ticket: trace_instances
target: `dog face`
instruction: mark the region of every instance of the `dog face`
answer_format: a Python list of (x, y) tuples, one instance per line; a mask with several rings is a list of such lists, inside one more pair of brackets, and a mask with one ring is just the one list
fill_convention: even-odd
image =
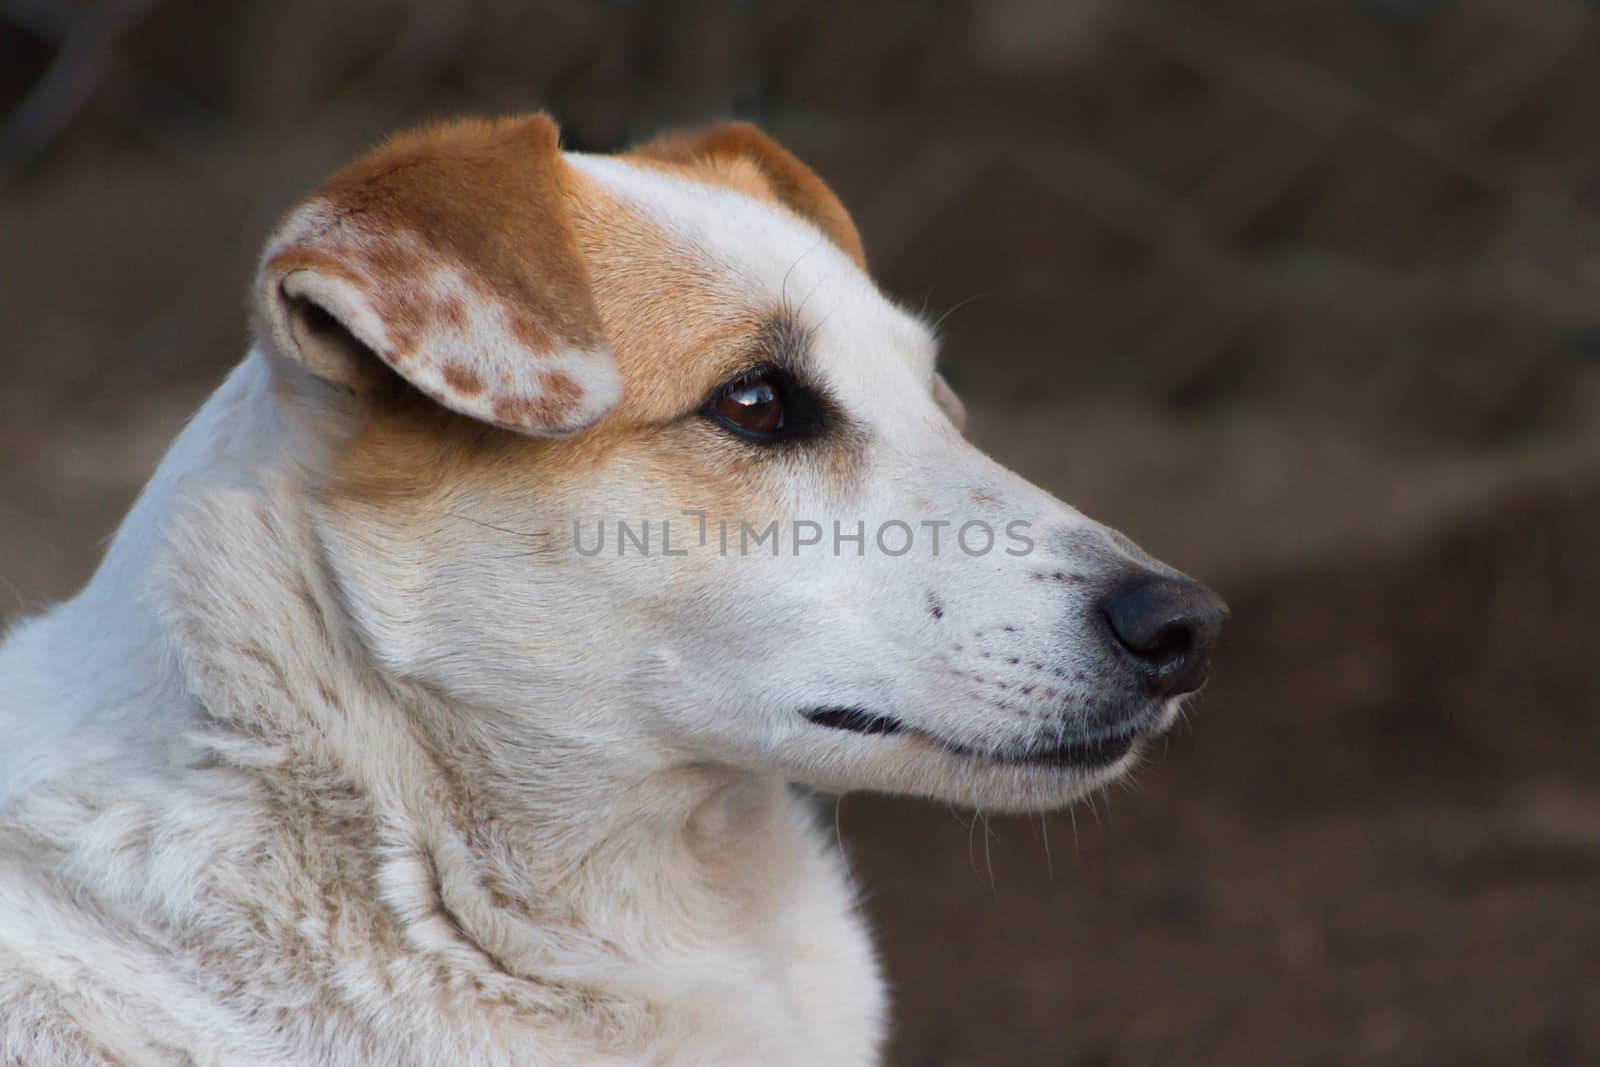
[(628, 768), (711, 762), (779, 773), (827, 788), (911, 792), (994, 809), (1058, 806), (1120, 773), (1202, 682), (1224, 607), (1213, 594), (984, 456), (961, 437), (959, 405), (937, 374), (930, 330), (878, 292), (845, 209), (806, 167), (747, 126), (673, 136), (624, 157), (563, 155), (545, 118), (435, 128), (394, 142), (339, 175), (291, 216), (265, 253), (257, 305), (267, 357), (297, 405), (319, 395), (336, 456), (316, 495), (320, 538), (357, 628), (382, 669), (444, 691), (504, 750), (551, 748)]

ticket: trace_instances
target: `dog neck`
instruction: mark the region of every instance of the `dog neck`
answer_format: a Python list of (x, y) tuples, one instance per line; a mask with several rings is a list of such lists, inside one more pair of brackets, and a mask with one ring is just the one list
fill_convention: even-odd
[[(159, 700), (185, 708), (177, 724), (197, 748), (177, 762), (230, 770), (296, 813), (269, 831), (304, 836), (306, 851), (346, 856), (371, 875), (368, 900), (346, 900), (344, 907), (369, 907), (412, 946), (437, 952), (487, 980), (569, 981), (653, 996), (680, 981), (649, 989), (652, 973), (671, 974), (683, 961), (708, 958), (705, 944), (662, 945), (650, 917), (668, 913), (686, 917), (685, 932), (749, 929), (736, 918), (781, 905), (782, 887), (798, 855), (815, 856), (807, 820), (779, 780), (708, 765), (673, 765), (587, 748), (578, 732), (540, 734), (525, 721), (509, 732), (487, 711), (458, 705), (420, 685), (385, 675), (368, 658), (325, 569), (303, 489), (305, 456), (285, 457), (265, 390), (273, 386), (256, 359), (234, 374), (180, 440), (134, 511), (80, 603), (108, 604), (132, 597), (149, 615), (117, 655), (129, 664), (162, 665)], [(158, 577), (148, 592), (130, 588), (150, 572)], [(361, 892), (344, 884), (318, 888), (329, 895)], [(596, 961), (609, 959), (616, 969), (597, 976)], [(662, 967), (640, 966), (653, 954)]]
[[(540, 707), (514, 723), (379, 668), (348, 617), (319, 546), (305, 481), (315, 466), (272, 397), (273, 377), (255, 356), (234, 373), (180, 437), (121, 528), (98, 574), (77, 598), (21, 625), (0, 647), (0, 724), (23, 724), (0, 741), (0, 782), (10, 793), (6, 827), (72, 885), (77, 908), (128, 927), (117, 943), (155, 954), (170, 979), (144, 1006), (162, 1034), (204, 1045), (216, 1033), (245, 1035), (283, 1062), (397, 1062), (429, 1040), (432, 1061), (544, 1062), (552, 1029), (587, 1062), (872, 1062), (882, 1031), (883, 989), (838, 856), (824, 846), (810, 812), (778, 778), (671, 759), (655, 746), (584, 738), (582, 708)], [(316, 1012), (275, 1010), (288, 997)]]

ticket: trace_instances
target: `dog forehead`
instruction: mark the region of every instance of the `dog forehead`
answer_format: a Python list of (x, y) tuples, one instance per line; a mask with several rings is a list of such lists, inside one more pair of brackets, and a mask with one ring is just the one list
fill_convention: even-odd
[(720, 343), (745, 340), (778, 312), (792, 316), (814, 338), (810, 358), (831, 385), (846, 393), (883, 387), (885, 377), (927, 379), (933, 366), (934, 342), (924, 323), (886, 298), (866, 273), (816, 228), (779, 205), (740, 185), (621, 157), (567, 153), (567, 162), (592, 185), (577, 213), (580, 240), (590, 261), (599, 305), (630, 386), (646, 378), (659, 390), (663, 374), (702, 389), (704, 371), (720, 362), (709, 355)]

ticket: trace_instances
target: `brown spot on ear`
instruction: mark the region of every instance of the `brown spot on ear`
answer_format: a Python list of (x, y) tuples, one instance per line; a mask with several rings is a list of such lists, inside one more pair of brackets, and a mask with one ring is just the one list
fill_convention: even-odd
[(428, 271), (443, 261), (423, 246), (402, 247), (392, 236), (373, 234), (350, 249), (349, 254), (364, 267), (368, 278), (380, 281), (381, 287), (373, 294), (375, 308), (383, 319), (392, 348), (390, 355), (397, 360), (404, 360), (415, 353), (440, 316), (437, 301), (424, 293), (420, 286)]
[(506, 394), (493, 397), (492, 407), (496, 419), (503, 423), (512, 424), (523, 422), (547, 423), (556, 421), (582, 393), (581, 387), (569, 377), (558, 372), (548, 372), (540, 375), (538, 384), (542, 391), (531, 395)]
[(450, 293), (439, 298), (436, 302), (436, 310), (441, 321), (450, 328), (459, 331), (465, 330), (468, 323), (468, 313), (465, 301), (458, 294)]
[(539, 374), (539, 383), (551, 400), (559, 402), (573, 402), (581, 395), (581, 387), (568, 376), (557, 371), (546, 371)]
[(863, 243), (849, 213), (831, 189), (814, 171), (751, 123), (729, 122), (693, 130), (668, 132), (629, 153), (638, 159), (677, 165), (694, 171), (698, 177), (752, 193), (749, 171), (730, 164), (742, 161), (753, 166), (770, 191), (770, 197), (815, 225), (865, 271), (867, 263)]
[(442, 376), (446, 384), (457, 392), (467, 396), (474, 396), (482, 392), (485, 386), (481, 378), (471, 367), (461, 363), (452, 363), (444, 366)]
[(507, 321), (513, 335), (519, 343), (532, 350), (546, 352), (550, 351), (557, 347), (558, 343), (547, 326), (536, 317), (511, 307), (506, 313)]
[(566, 404), (558, 398), (545, 396), (499, 396), (494, 399), (493, 410), (496, 420), (507, 424), (544, 422), (551, 412), (559, 412)]

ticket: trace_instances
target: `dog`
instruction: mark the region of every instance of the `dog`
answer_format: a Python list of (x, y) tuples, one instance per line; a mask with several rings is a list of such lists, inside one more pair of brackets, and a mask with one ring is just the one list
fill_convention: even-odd
[(931, 330), (878, 291), (851, 216), (812, 170), (752, 126), (731, 123), (672, 133), (619, 156), (563, 152), (552, 120), (538, 116), (441, 124), (393, 138), (330, 179), (289, 214), (265, 245), (252, 300), (256, 344), (178, 437), (79, 596), (13, 628), (0, 652), (0, 1062), (27, 1064), (642, 1064), (857, 1065), (878, 1063), (887, 1025), (885, 988), (839, 852), (816, 821), (806, 790), (909, 793), (998, 812), (1058, 808), (1120, 776), (1203, 683), (1225, 608), (1217, 596), (988, 458), (962, 437), (960, 404), (938, 373)]

